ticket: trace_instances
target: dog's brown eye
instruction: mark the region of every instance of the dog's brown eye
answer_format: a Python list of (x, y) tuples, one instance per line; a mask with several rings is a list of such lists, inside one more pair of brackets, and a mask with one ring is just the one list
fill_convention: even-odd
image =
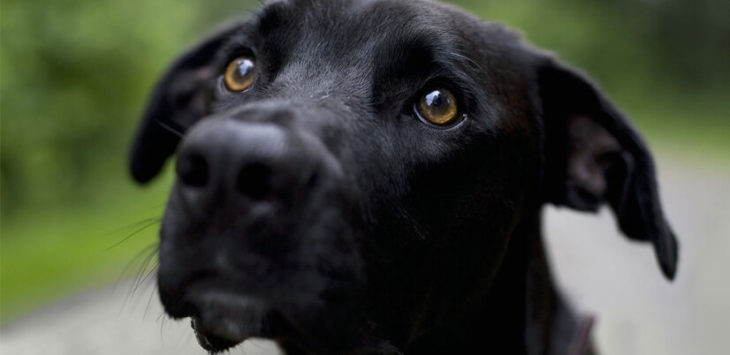
[(231, 61), (228, 65), (225, 72), (224, 77), (226, 88), (231, 91), (240, 92), (250, 88), (254, 80), (254, 70), (255, 66), (253, 58), (244, 56), (245, 57), (239, 57)]
[(445, 89), (436, 89), (429, 92), (422, 96), (416, 106), (417, 113), (420, 118), (432, 124), (441, 126), (451, 124), (457, 119), (459, 112), (457, 101), (453, 93)]

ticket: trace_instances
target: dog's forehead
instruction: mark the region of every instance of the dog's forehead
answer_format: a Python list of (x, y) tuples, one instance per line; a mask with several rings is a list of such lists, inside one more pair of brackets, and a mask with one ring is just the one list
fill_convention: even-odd
[[(482, 36), (473, 36), (471, 32), (481, 31), (479, 20), (468, 14), (454, 7), (431, 1), (409, 0), (286, 0), (273, 2), (264, 7), (257, 18), (257, 24), (262, 34), (268, 34), (273, 32), (279, 41), (288, 42), (287, 50), (295, 50), (306, 45), (308, 53), (317, 52), (329, 52), (337, 56), (339, 60), (350, 53), (356, 53), (361, 56), (365, 53), (374, 52), (384, 47), (401, 45), (410, 42), (428, 42), (447, 51), (476, 46), (475, 41), (486, 40), (487, 32)], [(327, 53), (316, 53), (320, 56)]]
[(344, 22), (351, 22), (358, 19), (370, 21), (375, 25), (381, 22), (394, 22), (398, 19), (403, 23), (414, 24), (416, 20), (437, 20), (445, 14), (459, 13), (467, 18), (471, 16), (455, 7), (438, 2), (423, 0), (281, 0), (272, 2), (264, 6), (264, 12), (289, 9), (299, 18), (309, 20), (313, 23), (326, 24), (336, 23), (338, 19)]
[(516, 72), (524, 70), (525, 51), (520, 37), (500, 25), (483, 21), (454, 6), (426, 0), (280, 0), (266, 4), (252, 20), (253, 35), (280, 65), (277, 69), (291, 69), (296, 81), (307, 82), (314, 78), (335, 82), (354, 82), (346, 79), (373, 77), (389, 72), (403, 75), (402, 68), (410, 70), (412, 74), (429, 75), (428, 71), (409, 65), (415, 58), (421, 63), (437, 63), (439, 68), (447, 67), (458, 76), (471, 78), (485, 91), (492, 81), (490, 72), (502, 71)]

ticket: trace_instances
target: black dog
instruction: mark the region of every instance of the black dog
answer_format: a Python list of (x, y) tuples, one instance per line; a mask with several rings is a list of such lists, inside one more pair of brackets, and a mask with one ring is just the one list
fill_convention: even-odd
[(384, 353), (429, 354), (580, 354), (590, 352), (579, 319), (570, 312), (553, 287), (540, 235), (542, 206), (550, 203), (590, 212), (608, 204), (627, 238), (652, 242), (665, 277), (675, 275), (678, 245), (659, 204), (653, 161), (642, 139), (618, 110), (582, 75), (526, 44), (502, 26), (478, 20), (453, 7), (427, 1), (371, 0), (286, 0), (269, 3), (251, 19), (226, 28), (183, 55), (169, 69), (154, 92), (132, 151), (131, 169), (136, 181), (147, 182), (159, 172), (167, 158), (177, 151), (177, 174), (162, 225), (159, 253), (159, 292), (166, 312), (174, 318), (191, 317), (200, 344), (212, 352), (225, 350), (252, 336), (275, 339), (289, 354), (361, 354)]

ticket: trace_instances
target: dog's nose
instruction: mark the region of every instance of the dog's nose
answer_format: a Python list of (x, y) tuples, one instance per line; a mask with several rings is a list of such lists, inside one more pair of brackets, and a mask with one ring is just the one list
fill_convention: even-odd
[(296, 193), (305, 191), (306, 185), (312, 183), (316, 176), (316, 162), (301, 139), (280, 125), (263, 122), (249, 122), (232, 119), (212, 119), (197, 126), (183, 141), (178, 155), (177, 172), (181, 188), (184, 192), (193, 193), (199, 198), (214, 198), (217, 203), (240, 200), (253, 201), (286, 199)]

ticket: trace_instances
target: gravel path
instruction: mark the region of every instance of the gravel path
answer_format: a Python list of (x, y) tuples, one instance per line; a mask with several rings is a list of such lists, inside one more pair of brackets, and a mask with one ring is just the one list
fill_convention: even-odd
[[(649, 245), (628, 242), (619, 237), (610, 214), (606, 210), (598, 216), (582, 215), (565, 210), (548, 209), (546, 231), (559, 285), (579, 309), (599, 316), (594, 335), (602, 353), (627, 355), (650, 354), (717, 354), (727, 350), (730, 313), (730, 286), (728, 253), (730, 246), (730, 170), (719, 164), (665, 163), (659, 156), (662, 195), (668, 217), (681, 241), (681, 254), (678, 278), (672, 285), (663, 280)], [(134, 282), (128, 282), (111, 288), (83, 293), (43, 309), (0, 329), (0, 354), (152, 354), (167, 355), (206, 354), (197, 346), (188, 322), (175, 322), (165, 318), (150, 283), (140, 286), (133, 294)], [(230, 353), (258, 355), (279, 353), (275, 346), (265, 341), (248, 342)]]

